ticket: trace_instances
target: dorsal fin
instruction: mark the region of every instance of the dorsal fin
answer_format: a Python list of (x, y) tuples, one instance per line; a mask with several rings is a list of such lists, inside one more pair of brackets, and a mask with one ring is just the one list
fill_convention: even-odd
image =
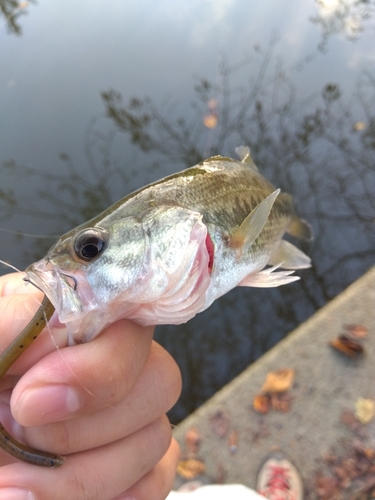
[(253, 160), (250, 153), (250, 148), (247, 146), (240, 146), (234, 149), (236, 153), (239, 157), (242, 163), (243, 163), (257, 171), (258, 171), (258, 169)]
[(312, 228), (308, 222), (300, 218), (295, 214), (294, 209), (294, 205), (293, 196), (288, 193), (282, 193), (281, 197), (282, 197), (285, 202), (289, 204), (292, 216), (289, 225), (286, 230), (287, 233), (296, 238), (301, 239), (307, 241), (311, 241), (313, 238), (313, 233)]
[(287, 228), (287, 232), (291, 235), (299, 239), (302, 239), (310, 242), (313, 238), (313, 234), (312, 229), (309, 223), (305, 220), (301, 219), (295, 216)]

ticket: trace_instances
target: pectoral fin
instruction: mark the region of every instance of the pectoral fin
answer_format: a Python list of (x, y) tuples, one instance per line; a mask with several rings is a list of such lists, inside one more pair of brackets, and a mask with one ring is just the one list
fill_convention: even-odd
[(238, 229), (235, 231), (230, 240), (230, 247), (237, 249), (242, 253), (248, 249), (254, 242), (261, 232), (266, 223), (273, 205), (281, 189), (277, 189), (252, 210), (248, 216), (244, 220)]
[(307, 255), (292, 244), (285, 240), (281, 240), (279, 244), (273, 251), (269, 259), (268, 264), (272, 265), (276, 265), (280, 264), (280, 267), (287, 269), (302, 269), (311, 267), (311, 259)]
[(279, 268), (280, 264), (266, 269), (265, 269), (257, 273), (252, 274), (248, 276), (243, 280), (239, 284), (239, 286), (247, 286), (265, 288), (272, 287), (276, 287), (296, 281), (300, 279), (298, 276), (290, 276), (295, 271), (279, 271), (275, 272), (275, 270)]

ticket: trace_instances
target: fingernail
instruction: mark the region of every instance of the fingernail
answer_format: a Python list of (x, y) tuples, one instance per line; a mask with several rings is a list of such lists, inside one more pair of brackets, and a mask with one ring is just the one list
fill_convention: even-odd
[(35, 498), (33, 494), (29, 491), (24, 489), (12, 488), (3, 488), (1, 489), (0, 490), (0, 500), (35, 500)]
[(17, 415), (27, 415), (27, 422), (20, 417), (20, 423), (30, 425), (39, 425), (60, 420), (77, 412), (80, 407), (80, 399), (78, 393), (70, 387), (65, 385), (49, 385), (49, 386), (27, 389), (23, 393), (16, 404), (15, 409)]

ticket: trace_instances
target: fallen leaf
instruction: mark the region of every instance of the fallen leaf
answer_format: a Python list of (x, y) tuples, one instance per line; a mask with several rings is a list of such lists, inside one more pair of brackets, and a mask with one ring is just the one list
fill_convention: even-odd
[(269, 397), (261, 394), (257, 394), (254, 398), (253, 403), (253, 409), (259, 413), (266, 414), (270, 409), (271, 404), (270, 399)]
[(209, 419), (212, 430), (220, 437), (224, 437), (227, 433), (229, 428), (229, 417), (227, 413), (222, 410), (218, 409), (215, 413), (211, 415)]
[(275, 394), (272, 394), (270, 400), (271, 398), (271, 405), (273, 409), (273, 410), (283, 412), (289, 412), (290, 411), (291, 403), (291, 397), (289, 397), (283, 393), (279, 393)]
[(208, 101), (207, 106), (207, 108), (211, 110), (213, 110), (217, 108), (218, 104), (218, 100), (214, 98), (212, 98)]
[(355, 431), (358, 426), (358, 421), (355, 417), (354, 413), (352, 411), (348, 410), (344, 410), (341, 416), (341, 421), (350, 429)]
[(352, 358), (356, 358), (364, 354), (364, 350), (361, 344), (357, 341), (348, 337), (347, 335), (342, 334), (337, 338), (330, 342), (330, 345), (337, 350), (348, 356)]
[(236, 453), (238, 445), (238, 435), (237, 431), (233, 430), (230, 434), (228, 440), (228, 442), (231, 455), (232, 454)]
[(366, 127), (366, 123), (362, 121), (358, 121), (353, 124), (353, 130), (356, 131), (361, 131), (365, 129)]
[(193, 427), (187, 431), (185, 435), (185, 442), (188, 449), (191, 453), (197, 453), (201, 439), (201, 435), (196, 427)]
[(364, 438), (366, 434), (364, 425), (357, 419), (353, 411), (348, 410), (344, 410), (341, 416), (341, 422), (345, 425), (359, 438), (363, 439)]
[(359, 338), (363, 338), (367, 336), (368, 332), (367, 328), (365, 326), (361, 325), (351, 324), (347, 324), (349, 325), (345, 325), (345, 327), (350, 334), (354, 337)]
[(371, 399), (367, 399), (359, 397), (355, 404), (355, 416), (362, 424), (366, 424), (370, 422), (374, 418), (375, 414), (375, 401)]
[(324, 476), (317, 479), (317, 491), (321, 499), (322, 498), (330, 498), (334, 497), (334, 493), (338, 493), (338, 482), (336, 478)]
[[(317, 492), (317, 500), (366, 500), (375, 499), (375, 464), (374, 462), (375, 452), (374, 448), (369, 447), (369, 436), (366, 434), (360, 437), (342, 440), (340, 446), (340, 451), (338, 454), (336, 448), (332, 447), (321, 463), (319, 469), (316, 473), (314, 483), (307, 484), (308, 491)], [(355, 420), (353, 413), (346, 410), (342, 416), (342, 420), (348, 420), (351, 424), (353, 419), (356, 426), (365, 427), (357, 420)]]
[(257, 426), (251, 433), (251, 438), (253, 442), (257, 442), (258, 440), (263, 439), (269, 436), (270, 432), (268, 424), (261, 420), (259, 420)]
[(178, 463), (177, 469), (177, 473), (184, 478), (190, 480), (204, 473), (206, 468), (204, 463), (197, 459), (186, 459), (188, 460), (183, 460)]
[(211, 113), (205, 115), (203, 119), (203, 122), (204, 126), (210, 129), (212, 129), (216, 127), (218, 122), (218, 117), (216, 113), (215, 112), (211, 112)]
[(374, 497), (375, 483), (375, 477), (373, 474), (373, 476), (368, 478), (366, 482), (362, 487), (361, 489), (361, 493), (371, 493), (371, 499), (375, 498)]
[(369, 461), (373, 461), (375, 457), (375, 451), (373, 448), (365, 447), (363, 443), (361, 441), (355, 440), (352, 445), (354, 450), (357, 454), (362, 455)]
[(295, 374), (294, 369), (288, 368), (272, 371), (268, 373), (265, 381), (260, 391), (262, 394), (284, 392), (288, 390), (292, 385), (294, 380)]

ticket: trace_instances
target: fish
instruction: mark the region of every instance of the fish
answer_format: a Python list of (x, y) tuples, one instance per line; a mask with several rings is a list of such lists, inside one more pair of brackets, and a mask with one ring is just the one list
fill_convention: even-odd
[(251, 157), (249, 148), (243, 146), (237, 149), (240, 160), (219, 156), (213, 156), (192, 167), (171, 175), (138, 190), (120, 200), (98, 216), (64, 234), (42, 259), (26, 269), (27, 278), (41, 289), (54, 305), (60, 322), (67, 326), (70, 345), (86, 342), (94, 338), (110, 323), (125, 317), (141, 325), (181, 324), (208, 308), (215, 300), (237, 286), (272, 287), (283, 285), (300, 279), (293, 271), (311, 267), (311, 259), (290, 242), (282, 238), (286, 232), (306, 240), (313, 238), (310, 226), (296, 215), (292, 197), (276, 188), (261, 175)]
[[(261, 175), (251, 157), (249, 148), (243, 146), (235, 149), (241, 160), (218, 156), (213, 156), (192, 167), (155, 182), (128, 195), (94, 218), (63, 235), (52, 247), (44, 258), (26, 268), (24, 279), (41, 289), (45, 295), (42, 304), (30, 322), (14, 341), (0, 356), (0, 380), (16, 360), (42, 331), (48, 320), (50, 325), (65, 324), (68, 332), (68, 345), (74, 345), (92, 340), (108, 325), (122, 318), (128, 318), (142, 325), (181, 324), (208, 308), (215, 300), (237, 286), (276, 287), (296, 281), (295, 270), (311, 267), (311, 258), (284, 238), (285, 232), (304, 240), (312, 240), (311, 226), (295, 214), (292, 196), (277, 189)], [(64, 457), (33, 449), (15, 440), (0, 423), (0, 447), (13, 456), (26, 462), (50, 468), (60, 467), (64, 462)]]

